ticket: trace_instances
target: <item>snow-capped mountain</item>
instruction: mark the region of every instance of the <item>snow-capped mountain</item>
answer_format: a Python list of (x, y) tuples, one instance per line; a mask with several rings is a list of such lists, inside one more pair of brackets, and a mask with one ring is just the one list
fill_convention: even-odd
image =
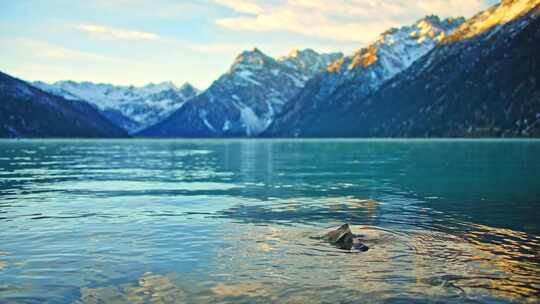
[(107, 117), (116, 124), (129, 131), (133, 132), (156, 123), (163, 119), (179, 108), (189, 99), (197, 95), (199, 91), (191, 85), (187, 83), (178, 88), (171, 82), (165, 82), (157, 84), (152, 83), (142, 87), (128, 86), (117, 86), (109, 84), (99, 84), (88, 82), (60, 81), (53, 84), (48, 84), (41, 82), (34, 82), (33, 85), (52, 94), (58, 95), (70, 100), (83, 100), (95, 105)]
[(42, 138), (47, 137), (128, 137), (127, 133), (104, 117), (94, 107), (85, 102), (74, 102), (45, 92), (23, 81), (0, 72), (0, 137), (38, 137)]
[[(287, 137), (409, 137), (540, 136), (540, 0), (502, 0), (500, 3), (466, 21), (462, 18), (441, 19), (435, 16), (428, 16), (409, 26), (387, 30), (372, 44), (346, 57), (339, 53), (321, 54), (309, 49), (292, 51), (289, 55), (275, 59), (256, 49), (240, 53), (228, 71), (201, 94), (188, 83), (180, 88), (169, 82), (138, 87), (66, 81), (49, 84), (38, 82), (31, 85), (0, 73), (0, 136), (81, 136), (125, 136), (117, 126), (141, 136), (162, 137), (241, 137), (264, 136)], [(21, 101), (29, 102), (21, 107)]]
[(378, 40), (366, 48), (361, 49), (351, 56), (342, 58), (328, 67), (327, 75), (338, 77), (334, 80), (339, 85), (345, 82), (353, 81), (359, 84), (361, 90), (366, 90), (376, 88), (382, 83), (408, 67), (419, 58), (426, 54), (458, 26), (466, 20), (462, 18), (451, 18), (442, 20), (437, 16), (428, 16), (411, 25), (400, 28), (393, 28), (381, 34)]
[(320, 72), (327, 67), (329, 63), (339, 59), (343, 57), (343, 53), (320, 54), (311, 49), (307, 49), (303, 50), (294, 49), (286, 56), (279, 57), (278, 60), (281, 63), (287, 66), (300, 71), (305, 75), (312, 76)]
[[(502, 28), (508, 28), (514, 33), (529, 25), (531, 18), (536, 18), (540, 12), (539, 6), (540, 1), (536, 0), (503, 0), (498, 4), (493, 6), (489, 9), (478, 14), (472, 17), (455, 31), (445, 40), (446, 44), (460, 40), (472, 39), (471, 38), (488, 40), (494, 35), (498, 33)], [(520, 19), (520, 21), (508, 27), (506, 25)], [(522, 20), (521, 17), (526, 17)], [(525, 16), (529, 14), (532, 16)]]
[(318, 54), (312, 50), (294, 51), (288, 56), (277, 60), (264, 54), (256, 48), (250, 51), (246, 51), (237, 56), (229, 71), (213, 83), (210, 88), (195, 98), (187, 101), (185, 105), (163, 121), (141, 132), (141, 136), (176, 137), (232, 137), (255, 136), (264, 131), (274, 119), (275, 115), (281, 113), (289, 100), (303, 88), (306, 82), (316, 73), (322, 70), (331, 62), (342, 56), (341, 54)]
[(319, 74), (309, 81), (304, 89), (294, 98), (265, 134), (269, 136), (303, 136), (303, 132), (315, 124), (320, 124), (326, 115), (349, 106), (348, 102), (336, 104), (336, 92), (340, 90), (342, 95), (345, 87), (351, 91), (356, 99), (363, 98), (379, 88), (382, 84), (407, 68), (419, 58), (426, 54), (463, 22), (464, 18), (451, 18), (443, 20), (436, 16), (428, 16), (411, 25), (400, 28), (393, 28), (381, 34), (377, 41), (365, 48), (361, 49), (350, 56), (340, 58), (329, 65), (325, 71)]
[(469, 19), (446, 38), (433, 50), (418, 60), (409, 68), (385, 84), (376, 92), (367, 98), (358, 99), (349, 91), (338, 96), (337, 103), (346, 103), (352, 100), (353, 107), (329, 117), (324, 124), (316, 125), (304, 134), (310, 136), (401, 137), (540, 137), (540, 40), (540, 0), (503, 0), (501, 3)]

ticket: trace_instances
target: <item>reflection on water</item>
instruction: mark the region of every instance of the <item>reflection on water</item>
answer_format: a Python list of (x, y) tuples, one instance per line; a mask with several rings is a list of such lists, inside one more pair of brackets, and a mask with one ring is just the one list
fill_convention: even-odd
[(138, 280), (138, 282), (130, 284), (123, 284), (118, 286), (114, 286), (93, 288), (81, 288), (80, 292), (81, 296), (75, 303), (93, 304), (104, 303), (136, 303), (134, 304), (153, 303), (160, 304), (185, 302), (186, 299), (184, 291), (172, 283), (170, 278), (166, 276), (149, 273), (144, 273)]
[(222, 283), (218, 283), (217, 285), (211, 288), (211, 292), (219, 297), (267, 297), (271, 294), (266, 289), (265, 285), (258, 283), (244, 283), (230, 284), (226, 285)]
[[(441, 302), (540, 302), (540, 141), (354, 141), (350, 140), (258, 141), (231, 140), (223, 141), (36, 141), (0, 141), (0, 302), (15, 303), (254, 303), (344, 303), (361, 301), (379, 303)], [(312, 238), (347, 221), (370, 249), (364, 253), (352, 253)]]

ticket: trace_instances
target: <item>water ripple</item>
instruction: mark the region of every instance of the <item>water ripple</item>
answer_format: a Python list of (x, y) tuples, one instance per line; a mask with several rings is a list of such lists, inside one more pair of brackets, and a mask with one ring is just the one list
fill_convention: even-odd
[[(317, 141), (250, 141), (238, 140), (216, 141), (37, 141), (0, 141), (0, 227), (2, 231), (0, 246), (0, 302), (31, 303), (307, 303), (350, 303), (359, 300), (376, 303), (461, 303), (538, 302), (540, 298), (540, 200), (540, 164), (537, 160), (540, 150), (539, 142), (389, 141), (357, 141), (339, 140)], [(343, 250), (313, 238), (345, 222), (351, 223), (354, 232), (371, 250), (362, 253)]]

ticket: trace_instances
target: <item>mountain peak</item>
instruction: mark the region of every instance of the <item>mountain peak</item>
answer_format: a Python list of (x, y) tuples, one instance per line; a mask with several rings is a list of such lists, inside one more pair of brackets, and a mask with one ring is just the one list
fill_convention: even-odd
[(185, 82), (184, 84), (180, 86), (179, 90), (185, 89), (189, 89), (191, 88), (196, 89), (195, 86), (194, 86), (190, 83), (189, 82)]
[(461, 24), (465, 21), (465, 17), (450, 17), (442, 20), (439, 16), (435, 15), (428, 15), (423, 18), (419, 20), (413, 25), (420, 28), (428, 28), (441, 30), (446, 31), (455, 27)]
[(423, 43), (426, 39), (437, 42), (442, 41), (446, 36), (463, 23), (465, 19), (461, 17), (453, 18), (449, 18), (442, 20), (439, 16), (433, 15), (429, 15), (418, 20), (413, 24), (409, 26), (405, 26), (398, 28), (392, 28), (382, 33), (377, 41), (374, 45), (376, 47), (383, 45), (390, 46), (411, 39), (416, 39), (417, 43)]
[(200, 93), (195, 88), (183, 86), (179, 89), (172, 81), (167, 81), (156, 83), (150, 83), (143, 86), (124, 85), (120, 86), (102, 83), (82, 82), (77, 82), (69, 81), (59, 81), (51, 85), (35, 82), (32, 84), (43, 90), (52, 94), (63, 97), (69, 100), (81, 100), (89, 102), (98, 108), (107, 117), (123, 128), (132, 132), (136, 131), (140, 128), (153, 124), (162, 119), (181, 106), (183, 102)]
[(446, 42), (468, 39), (486, 32), (493, 28), (510, 22), (531, 12), (536, 13), (540, 12), (540, 0), (502, 0), (500, 3), (493, 6), (489, 9), (478, 14), (461, 24), (459, 28), (454, 31), (446, 40)]
[(255, 47), (251, 50), (247, 50), (238, 55), (232, 65), (231, 70), (241, 69), (247, 66), (252, 66), (250, 67), (258, 66), (262, 66), (274, 60), (265, 54)]
[(70, 80), (58, 80), (60, 81), (56, 81), (52, 84), (56, 86), (69, 85), (73, 86), (78, 85), (78, 83), (74, 81)]
[(322, 55), (310, 48), (307, 48), (302, 50), (295, 48), (290, 51), (287, 56), (283, 56), (279, 58), (280, 61), (284, 61), (290, 59), (303, 58), (314, 57)]
[[(365, 48), (359, 50), (352, 56), (336, 61), (326, 69), (333, 74), (345, 68), (348, 70), (353, 70), (357, 67), (361, 67), (366, 68), (379, 61), (380, 53), (382, 52), (388, 54), (384, 57), (393, 57), (394, 59), (389, 61), (396, 63), (400, 62), (399, 66), (387, 69), (394, 71), (389, 75), (393, 75), (395, 71), (400, 70), (409, 65), (416, 59), (425, 53), (443, 39), (463, 22), (464, 18), (450, 18), (443, 20), (438, 16), (434, 15), (428, 15), (411, 25), (398, 28), (391, 28), (380, 35), (377, 41)], [(404, 56), (404, 52), (409, 54)]]
[(435, 15), (428, 15), (421, 19), (421, 20), (430, 22), (431, 23), (441, 23), (441, 18), (439, 16)]
[[(51, 94), (40, 88), (35, 87), (30, 83), (0, 72), (0, 111), (0, 137), (53, 137), (58, 138), (62, 137), (69, 138), (127, 137), (127, 133), (116, 126), (98, 112), (96, 108), (85, 102), (81, 101), (73, 102), (59, 96)], [(41, 81), (38, 85), (45, 86)]]
[(298, 49), (292, 49), (289, 53), (287, 57), (291, 58), (295, 58), (299, 56), (300, 54), (300, 50)]
[(268, 57), (268, 56), (264, 54), (261, 50), (256, 47), (255, 47), (250, 50), (246, 50), (241, 53), (238, 57)]
[(199, 90), (188, 82), (186, 82), (177, 90), (183, 95), (192, 97), (199, 94), (200, 92)]
[(343, 53), (334, 53), (322, 54), (315, 51), (312, 49), (308, 48), (303, 50), (297, 49), (291, 50), (287, 56), (283, 56), (278, 58), (279, 62), (294, 69), (301, 71), (307, 75), (311, 76), (323, 70), (330, 64), (343, 56)]
[(159, 85), (163, 86), (176, 87), (176, 85), (171, 81), (164, 81), (158, 84)]
[(176, 90), (177, 88), (175, 84), (171, 81), (164, 81), (156, 84), (154, 83), (150, 83), (144, 86), (143, 89), (148, 89), (155, 90), (159, 91), (173, 89), (171, 90)]
[(252, 58), (260, 58), (269, 57), (263, 53), (259, 48), (255, 47), (254, 47), (250, 50), (246, 50), (241, 53), (237, 58), (239, 57)]
[(307, 48), (302, 50), (295, 48), (290, 51), (287, 56), (282, 57), (283, 60), (290, 58), (294, 58), (312, 56), (317, 56), (320, 54), (310, 48)]

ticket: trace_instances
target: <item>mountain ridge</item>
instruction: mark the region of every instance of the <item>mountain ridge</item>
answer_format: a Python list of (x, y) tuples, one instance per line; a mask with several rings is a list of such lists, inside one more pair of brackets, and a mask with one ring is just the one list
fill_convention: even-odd
[[(322, 54), (310, 49), (292, 49), (288, 55), (274, 58), (255, 48), (239, 53), (228, 69), (202, 93), (188, 83), (178, 87), (171, 82), (151, 83), (141, 87), (85, 82), (61, 81), (50, 84), (35, 82), (31, 84), (74, 104), (81, 102), (80, 108), (91, 105), (110, 121), (137, 136), (152, 137), (448, 137), (494, 136), (499, 137), (540, 136), (540, 92), (538, 85), (539, 70), (536, 55), (540, 51), (537, 26), (540, 13), (540, 0), (504, 0), (470, 18), (446, 18), (429, 15), (410, 25), (388, 29), (371, 44), (349, 55), (337, 52)], [(34, 92), (31, 86), (17, 93)], [(37, 101), (54, 98), (40, 95)], [(51, 109), (64, 102), (49, 103)]]
[(71, 101), (55, 95), (50, 94), (40, 89), (30, 85), (24, 81), (0, 72), (0, 129), (0, 137), (8, 138), (29, 137), (48, 138), (52, 137), (65, 138), (103, 138), (121, 138), (128, 137), (127, 133), (100, 114), (96, 108), (89, 104), (79, 101)]
[[(539, 76), (540, 64), (537, 54), (540, 49), (540, 0), (505, 1), (471, 18), (458, 29), (460, 33), (476, 33), (472, 36), (460, 35), (452, 36), (419, 60), (408, 69), (382, 86), (380, 90), (363, 100), (355, 100), (349, 93), (341, 96), (339, 102), (353, 101), (357, 104), (351, 111), (337, 113), (318, 126), (311, 127), (305, 137), (331, 137), (339, 135), (346, 137), (540, 137), (540, 91), (537, 80)], [(494, 19), (498, 22), (490, 22), (491, 26), (484, 27), (485, 21)]]
[(228, 71), (222, 75), (205, 91), (195, 98), (191, 99), (180, 109), (163, 121), (139, 133), (140, 136), (166, 137), (250, 137), (258, 135), (266, 129), (276, 114), (280, 113), (289, 99), (301, 89), (315, 71), (323, 70), (331, 61), (342, 55), (338, 53), (320, 54), (310, 50), (298, 51), (292, 56), (275, 59), (255, 48), (241, 53), (236, 57)]
[(199, 90), (188, 83), (184, 83), (180, 88), (169, 81), (158, 83), (150, 83), (144, 86), (122, 86), (103, 83), (95, 83), (87, 81), (82, 82), (68, 81), (60, 81), (50, 84), (38, 81), (31, 84), (52, 94), (63, 97), (70, 100), (83, 100), (94, 105), (108, 118), (114, 123), (132, 133), (156, 123), (163, 119), (182, 106), (185, 101), (199, 94)]
[(464, 22), (464, 18), (449, 18), (442, 20), (439, 16), (430, 15), (418, 20), (414, 23), (400, 28), (392, 28), (380, 34), (378, 39), (368, 46), (357, 51), (351, 55), (343, 57), (329, 65), (327, 69), (310, 80), (299, 94), (289, 103), (290, 108), (284, 110), (263, 135), (273, 137), (278, 136), (302, 136), (302, 130), (318, 122), (323, 117), (337, 111), (343, 111), (348, 105), (344, 103), (337, 103), (335, 94), (344, 94), (338, 89), (350, 84), (349, 89), (353, 91), (357, 98), (365, 97), (377, 89), (382, 84), (407, 68), (414, 62), (432, 49), (460, 24)]

